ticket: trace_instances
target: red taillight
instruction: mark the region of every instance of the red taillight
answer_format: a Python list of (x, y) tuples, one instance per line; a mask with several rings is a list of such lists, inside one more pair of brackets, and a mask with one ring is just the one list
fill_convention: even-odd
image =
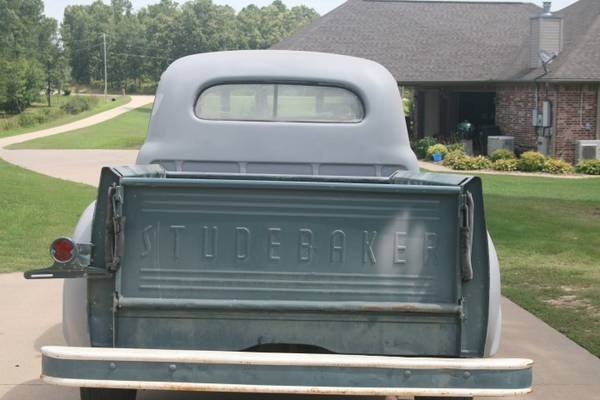
[(73, 260), (75, 256), (75, 245), (71, 239), (65, 238), (58, 238), (51, 244), (50, 248), (50, 252), (53, 259), (57, 262), (61, 263), (65, 263), (69, 262)]

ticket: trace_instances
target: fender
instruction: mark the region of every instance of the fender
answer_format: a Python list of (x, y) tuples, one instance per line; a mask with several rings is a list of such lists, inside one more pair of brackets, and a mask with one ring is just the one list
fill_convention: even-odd
[[(71, 346), (90, 346), (90, 338), (88, 320), (87, 295), (87, 278), (64, 279), (63, 292), (63, 334), (68, 345)], [(85, 209), (75, 229), (73, 236), (73, 240), (77, 243), (91, 243), (92, 225), (96, 202), (94, 201)]]
[(488, 241), (489, 263), (490, 272), (489, 277), (490, 281), (489, 292), (489, 301), (488, 305), (489, 309), (486, 342), (484, 353), (484, 357), (490, 357), (495, 355), (499, 348), (501, 337), (501, 332), (502, 316), (500, 299), (501, 297), (501, 284), (499, 264), (496, 250), (492, 240), (488, 232)]

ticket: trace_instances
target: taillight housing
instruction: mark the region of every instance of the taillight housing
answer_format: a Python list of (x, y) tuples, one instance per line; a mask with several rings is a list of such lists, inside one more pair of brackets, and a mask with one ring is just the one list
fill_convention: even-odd
[(76, 246), (72, 239), (63, 237), (54, 240), (50, 247), (50, 254), (54, 261), (58, 263), (65, 264), (70, 262), (74, 260), (76, 256)]

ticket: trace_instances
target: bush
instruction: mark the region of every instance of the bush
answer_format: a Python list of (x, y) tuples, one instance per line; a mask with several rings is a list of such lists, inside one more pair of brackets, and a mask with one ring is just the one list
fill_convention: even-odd
[(433, 154), (438, 153), (442, 154), (442, 158), (446, 156), (448, 154), (448, 150), (446, 146), (442, 144), (434, 144), (436, 145), (429, 146), (426, 153), (427, 160), (431, 160), (433, 156)]
[(584, 174), (593, 175), (600, 175), (600, 160), (584, 160), (579, 163), (576, 168), (576, 172)]
[(492, 153), (490, 157), (491, 161), (496, 162), (494, 161), (501, 160), (514, 159), (516, 158), (513, 152), (507, 149), (497, 149)]
[(453, 164), (454, 165), (463, 161), (461, 160), (466, 156), (463, 151), (458, 151), (454, 150), (456, 151), (451, 151), (444, 157), (443, 161), (443, 165), (448, 167), (453, 168)]
[(67, 102), (61, 106), (61, 110), (69, 114), (78, 114), (88, 110), (99, 101), (95, 96), (72, 96)]
[(134, 83), (129, 83), (127, 86), (127, 93), (138, 93), (139, 89), (138, 85)]
[(66, 96), (70, 96), (72, 92), (70, 88), (65, 88), (63, 91), (63, 95)]
[(28, 127), (47, 122), (52, 120), (58, 118), (65, 113), (59, 109), (41, 108), (39, 109), (31, 109), (26, 111), (18, 116), (14, 118), (15, 123), (10, 126), (5, 126), (4, 129), (9, 129), (21, 127)]
[(449, 167), (455, 170), (477, 170), (490, 168), (492, 164), (486, 157), (482, 156), (471, 157), (466, 155), (462, 152), (458, 151), (455, 151), (448, 154), (444, 160), (444, 165)]
[(540, 172), (544, 169), (545, 157), (541, 153), (533, 151), (527, 151), (521, 155), (521, 157), (518, 161), (518, 170), (526, 172)]
[(438, 142), (435, 138), (431, 137), (426, 137), (422, 139), (421, 139), (416, 142), (414, 146), (414, 150), (416, 155), (419, 159), (424, 159), (427, 155), (427, 151), (429, 147), (434, 145)]
[(518, 162), (516, 158), (509, 158), (505, 159), (501, 158), (493, 162), (492, 168), (497, 171), (503, 171), (510, 172), (517, 171), (518, 167)]
[(34, 125), (40, 121), (36, 117), (34, 113), (30, 112), (26, 112), (19, 115), (17, 119), (18, 123), (18, 126), (23, 127), (29, 127)]
[(567, 162), (561, 159), (547, 158), (544, 164), (543, 172), (553, 174), (565, 174), (573, 172), (573, 167)]
[(464, 145), (461, 143), (453, 143), (448, 145), (447, 146), (448, 152), (460, 152), (464, 153)]

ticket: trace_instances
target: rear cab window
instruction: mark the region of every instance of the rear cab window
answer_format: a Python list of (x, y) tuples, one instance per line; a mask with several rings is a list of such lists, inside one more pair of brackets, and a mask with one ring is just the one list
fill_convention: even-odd
[(364, 107), (359, 97), (348, 89), (332, 86), (293, 84), (263, 83), (237, 83), (215, 85), (204, 90), (197, 99), (195, 106), (195, 113), (198, 118), (209, 120), (240, 121), (291, 122), (350, 123), (358, 123), (364, 119)]

